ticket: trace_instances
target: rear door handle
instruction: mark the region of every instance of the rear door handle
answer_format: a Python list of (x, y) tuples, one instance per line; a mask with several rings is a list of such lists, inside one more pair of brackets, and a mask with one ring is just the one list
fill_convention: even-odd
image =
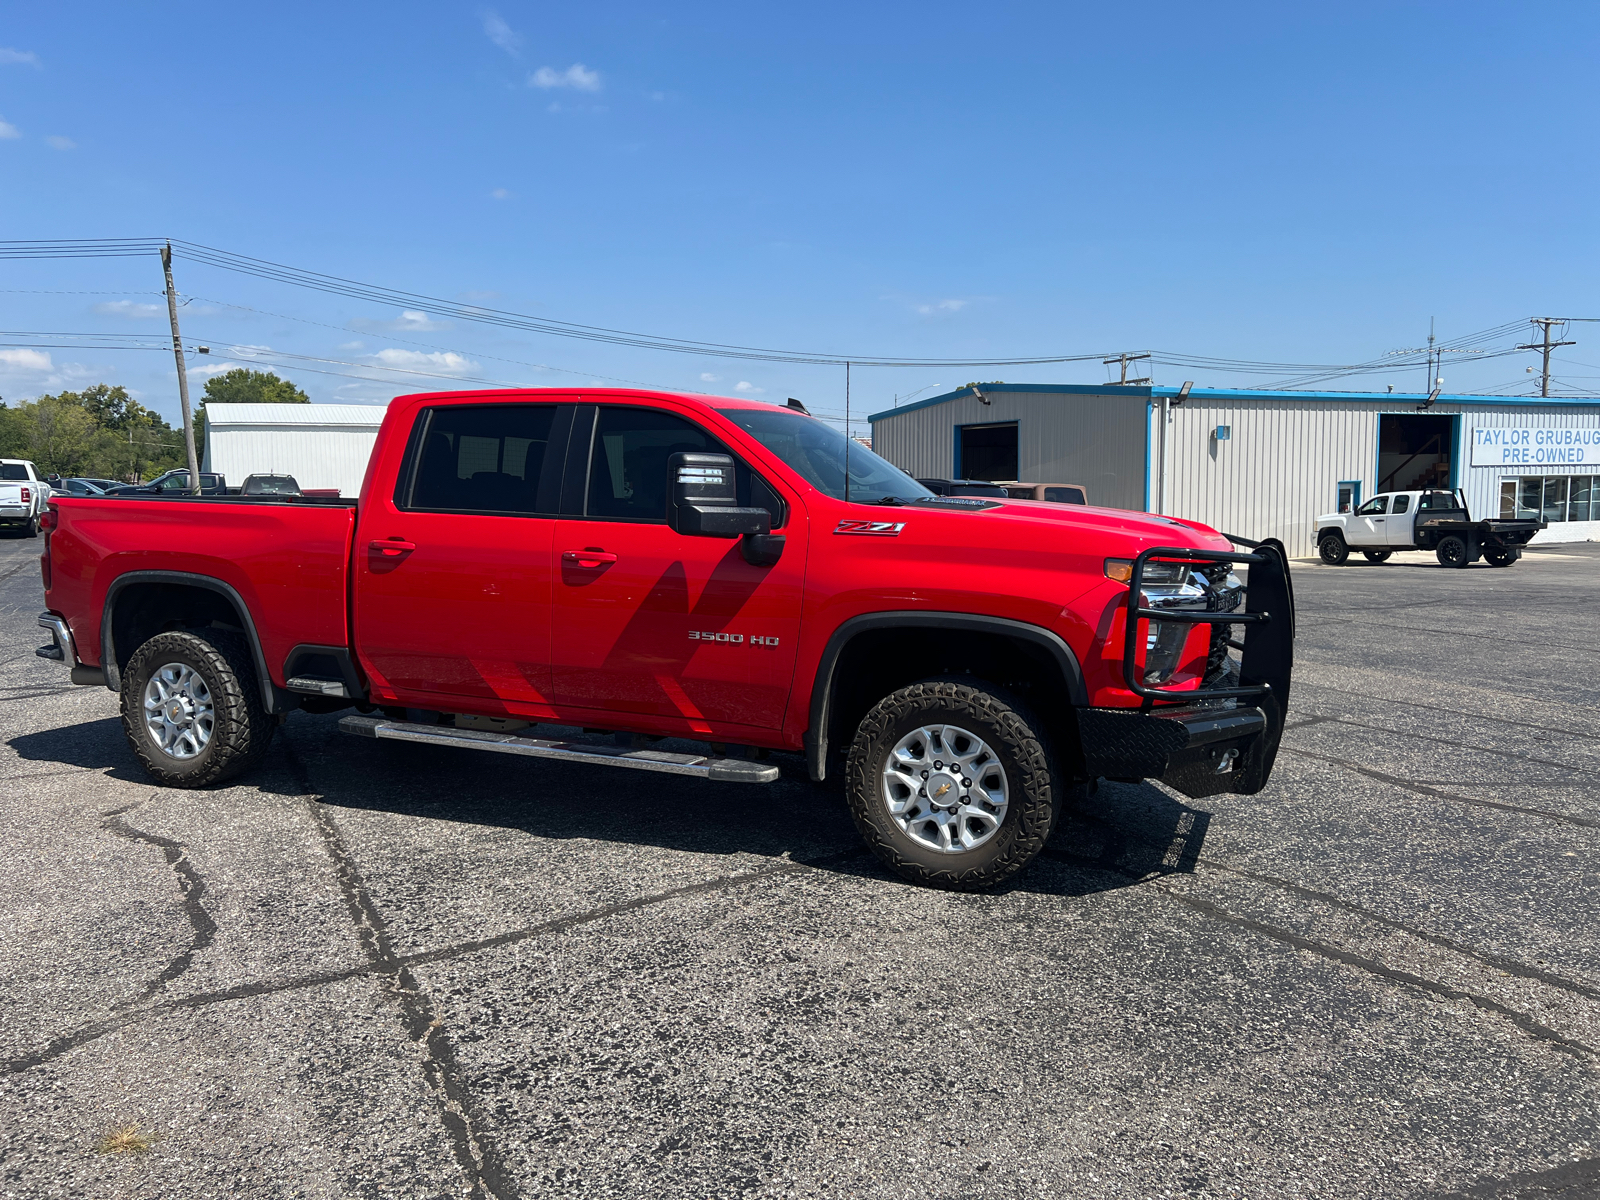
[(570, 550), (563, 553), (562, 557), (564, 561), (573, 562), (583, 566), (590, 566), (617, 562), (619, 557), (615, 554), (601, 551), (577, 550)]
[(404, 552), (414, 551), (416, 547), (414, 543), (398, 539), (374, 540), (369, 542), (369, 550), (377, 551), (386, 554), (396, 554)]

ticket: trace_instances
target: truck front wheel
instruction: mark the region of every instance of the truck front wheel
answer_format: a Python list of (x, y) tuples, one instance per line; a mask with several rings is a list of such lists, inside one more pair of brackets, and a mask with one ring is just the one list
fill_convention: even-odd
[(855, 822), (866, 842), (890, 869), (914, 882), (955, 890), (977, 890), (995, 886), (1025, 867), (1045, 845), (1061, 808), (1059, 790), (1038, 722), (1020, 702), (975, 680), (945, 678), (925, 681), (897, 690), (878, 703), (862, 721), (849, 753), (846, 772), (847, 795)]
[(1349, 548), (1343, 537), (1336, 533), (1329, 533), (1320, 539), (1318, 545), (1319, 557), (1324, 564), (1331, 565), (1343, 565), (1349, 557)]
[(264, 708), (248, 648), (239, 636), (213, 629), (163, 632), (145, 642), (134, 653), (122, 675), (121, 704), (124, 729), (132, 750), (146, 770), (165, 786), (196, 788), (226, 779), (256, 765), (265, 755), (275, 724)]
[(1468, 549), (1465, 540), (1455, 535), (1442, 537), (1436, 548), (1436, 558), (1441, 566), (1451, 568), (1465, 568), (1468, 564)]

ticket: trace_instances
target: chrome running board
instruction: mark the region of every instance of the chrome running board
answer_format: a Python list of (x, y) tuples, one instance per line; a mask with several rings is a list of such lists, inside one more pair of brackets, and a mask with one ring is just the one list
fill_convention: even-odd
[(595, 745), (493, 732), (405, 722), (378, 717), (350, 715), (338, 721), (341, 732), (365, 737), (473, 749), (574, 762), (588, 762), (692, 777), (721, 782), (768, 783), (778, 780), (780, 773), (776, 765), (751, 760)]

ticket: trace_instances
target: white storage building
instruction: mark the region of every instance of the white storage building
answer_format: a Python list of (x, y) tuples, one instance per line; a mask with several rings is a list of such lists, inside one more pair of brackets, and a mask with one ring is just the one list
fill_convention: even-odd
[(1192, 519), (1249, 539), (1280, 538), (1295, 557), (1313, 555), (1312, 526), (1317, 516), (1386, 491), (1438, 486), (1463, 489), (1473, 516), (1540, 514), (1551, 523), (1536, 542), (1600, 540), (1600, 399), (1506, 397), (1375, 393), (1158, 388), (1108, 385), (993, 385), (970, 387), (871, 415), (873, 449), (914, 476), (1083, 484), (1092, 504), (1143, 510)]
[(237, 488), (251, 474), (284, 474), (293, 476), (302, 488), (338, 488), (342, 497), (357, 497), (386, 407), (382, 405), (258, 404), (210, 404), (206, 406), (206, 432), (202, 471), (222, 473), (229, 485)]

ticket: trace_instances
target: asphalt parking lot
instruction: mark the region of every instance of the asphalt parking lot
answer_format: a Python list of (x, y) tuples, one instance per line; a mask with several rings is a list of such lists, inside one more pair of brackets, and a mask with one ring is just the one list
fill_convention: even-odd
[[(805, 782), (797, 760), (775, 786), (716, 785), (343, 737), (331, 717), (292, 716), (266, 770), (236, 785), (192, 793), (152, 787), (125, 746), (109, 692), (68, 686), (62, 666), (39, 659), (37, 542), (0, 540), (0, 786), (6, 1074), (0, 1080), (0, 1195), (11, 1197), (1089, 1197), (1600, 1197), (1600, 692), (1600, 544), (1537, 550), (1512, 570), (1446, 571), (1415, 555), (1381, 566), (1299, 566), (1300, 636), (1290, 732), (1268, 791), (1186, 803), (1154, 785), (1106, 785), (1014, 887), (980, 897), (921, 890), (886, 875), (862, 850), (840, 798)], [(131, 1125), (150, 1140), (147, 1154), (95, 1153), (107, 1132)]]

